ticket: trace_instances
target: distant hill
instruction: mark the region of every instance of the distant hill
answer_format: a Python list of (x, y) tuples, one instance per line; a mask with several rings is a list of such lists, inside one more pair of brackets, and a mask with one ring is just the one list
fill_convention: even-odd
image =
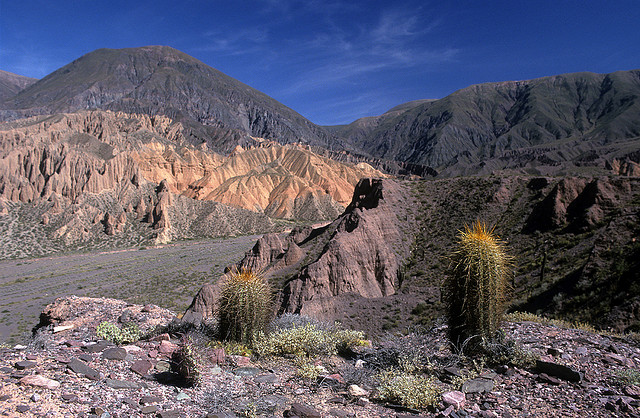
[(5, 120), (37, 115), (96, 109), (120, 111), (153, 115), (160, 114), (185, 124), (192, 143), (206, 142), (217, 151), (229, 152), (249, 136), (259, 137), (276, 140), (281, 143), (299, 142), (310, 145), (342, 149), (344, 144), (335, 140), (331, 134), (312, 123), (294, 111), (266, 95), (179, 51), (166, 46), (149, 46), (129, 49), (100, 49), (87, 54), (52, 73), (3, 103), (0, 107), (0, 116)]
[(640, 69), (607, 74), (575, 73), (522, 81), (488, 83), (467, 87), (439, 100), (411, 102), (394, 108), (382, 115), (360, 119), (348, 125), (332, 128), (333, 133), (350, 142), (363, 153), (373, 157), (431, 166), (444, 175), (472, 174), (507, 169), (524, 169), (535, 170), (539, 166), (565, 166), (566, 162), (577, 163), (611, 154), (614, 158), (637, 152), (640, 133)]
[(29, 86), (37, 81), (36, 79), (15, 74), (5, 71), (0, 70), (0, 103), (14, 96), (18, 93), (25, 88)]

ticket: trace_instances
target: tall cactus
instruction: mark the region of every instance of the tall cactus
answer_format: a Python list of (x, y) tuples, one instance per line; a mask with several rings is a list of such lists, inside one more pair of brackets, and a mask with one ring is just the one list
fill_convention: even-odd
[(453, 343), (459, 348), (466, 343), (475, 347), (492, 341), (500, 325), (505, 311), (507, 283), (511, 272), (511, 259), (505, 252), (503, 243), (486, 224), (477, 221), (470, 227), (465, 224), (465, 229), (459, 233), (457, 247), (451, 256), (451, 270), (444, 289), (448, 311), (449, 334)]
[(262, 275), (249, 269), (240, 269), (234, 268), (227, 275), (224, 283), (219, 301), (219, 331), (222, 339), (240, 342), (246, 345), (251, 345), (254, 333), (265, 328), (269, 322), (272, 311), (272, 301), (271, 288)]

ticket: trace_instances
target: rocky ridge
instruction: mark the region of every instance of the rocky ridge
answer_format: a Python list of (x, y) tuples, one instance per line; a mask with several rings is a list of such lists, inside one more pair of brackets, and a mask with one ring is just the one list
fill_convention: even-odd
[(349, 141), (363, 154), (390, 160), (395, 160), (433, 167), (441, 177), (482, 174), (505, 170), (536, 175), (560, 175), (602, 171), (607, 161), (637, 154), (640, 129), (636, 116), (639, 112), (640, 70), (632, 70), (601, 74), (583, 72), (558, 75), (530, 80), (487, 83), (467, 87), (438, 100), (410, 102), (396, 107), (383, 115), (363, 118), (348, 125), (331, 128), (334, 134)]
[(326, 320), (338, 320), (354, 328), (362, 328), (371, 333), (380, 332), (379, 324), (372, 324), (370, 318), (382, 318), (385, 330), (420, 324), (427, 324), (442, 313), (440, 290), (442, 279), (447, 273), (447, 256), (452, 249), (459, 229), (477, 219), (496, 226), (497, 234), (507, 241), (509, 250), (516, 260), (511, 297), (513, 309), (549, 314), (623, 331), (634, 330), (640, 320), (636, 308), (640, 295), (630, 283), (635, 274), (639, 250), (636, 240), (640, 216), (640, 181), (632, 177), (562, 178), (501, 176), (396, 183), (392, 180), (363, 180), (357, 188), (352, 203), (335, 222), (320, 228), (296, 228), (288, 236), (269, 235), (260, 239), (239, 265), (256, 269), (264, 269), (281, 290), (281, 311), (308, 313)]
[[(198, 344), (202, 364), (200, 385), (193, 387), (183, 386), (171, 370), (172, 355), (185, 341), (179, 327), (165, 334), (149, 333), (149, 337), (124, 346), (116, 346), (95, 336), (96, 328), (103, 320), (117, 324), (134, 323), (144, 331), (172, 324), (172, 313), (152, 305), (129, 305), (117, 300), (68, 297), (57, 300), (45, 310), (41, 329), (29, 344), (0, 348), (0, 413), (11, 416), (87, 416), (228, 417), (243, 416), (249, 413), (272, 416), (342, 417), (397, 417), (424, 416), (452, 417), (543, 416), (639, 416), (640, 391), (637, 378), (640, 368), (640, 351), (636, 340), (532, 322), (509, 322), (503, 326), (506, 336), (540, 359), (534, 367), (526, 368), (502, 364), (490, 367), (482, 366), (473, 370), (448, 348), (445, 327), (437, 326), (423, 334), (411, 334), (377, 342), (348, 359), (334, 356), (314, 358), (321, 375), (316, 381), (298, 377), (295, 364), (284, 359), (272, 358), (259, 359), (226, 354), (222, 349)], [(440, 393), (433, 410), (418, 411), (378, 401), (376, 389), (367, 378), (390, 353), (418, 354), (429, 360), (430, 369)]]
[(283, 143), (302, 142), (306, 144), (343, 149), (345, 144), (292, 110), (266, 95), (232, 78), (184, 53), (167, 46), (146, 46), (138, 48), (116, 49), (101, 49), (88, 53), (47, 76), (0, 104), (0, 119), (9, 120), (39, 115), (73, 112), (88, 109), (99, 109), (151, 115), (163, 115), (184, 124), (186, 140), (196, 145), (206, 143), (210, 148), (223, 153), (231, 152), (237, 145), (243, 145), (251, 136), (272, 139)]

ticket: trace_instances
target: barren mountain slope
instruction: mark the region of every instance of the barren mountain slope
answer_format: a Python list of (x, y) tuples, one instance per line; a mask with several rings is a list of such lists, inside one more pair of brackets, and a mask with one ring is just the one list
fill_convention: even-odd
[(332, 136), (297, 113), (264, 94), (177, 50), (162, 45), (126, 49), (100, 49), (87, 54), (43, 78), (0, 106), (0, 114), (5, 120), (35, 115), (51, 114), (89, 109), (99, 109), (167, 116), (184, 124), (186, 137), (195, 145), (206, 141), (211, 148), (227, 153), (251, 136), (273, 139), (282, 143), (299, 142), (343, 150), (344, 141), (337, 141)]
[(442, 312), (440, 288), (458, 230), (478, 218), (496, 226), (496, 232), (503, 238), (516, 261), (513, 281), (512, 308), (543, 312), (623, 330), (639, 325), (640, 292), (634, 284), (640, 247), (636, 241), (640, 228), (640, 179), (629, 177), (576, 178), (512, 177), (486, 177), (437, 180), (396, 184), (390, 180), (375, 182), (363, 180), (357, 188), (352, 203), (342, 216), (328, 226), (318, 229), (296, 229), (288, 236), (270, 235), (261, 239), (240, 264), (254, 268), (264, 268), (282, 290), (280, 301), (282, 310), (312, 314), (380, 333), (380, 324), (371, 318), (381, 319), (386, 330), (413, 324), (428, 323)]
[[(227, 158), (211, 160), (210, 154), (186, 147), (175, 147), (170, 144), (150, 144), (135, 155), (144, 177), (156, 183), (166, 178), (172, 191), (198, 200), (211, 200), (251, 210), (264, 212), (271, 217), (304, 220), (331, 219), (339, 215), (350, 201), (354, 186), (363, 177), (384, 175), (364, 163), (352, 164), (340, 163), (318, 155), (299, 145), (282, 145), (264, 142), (255, 147), (247, 149), (239, 147)], [(191, 167), (201, 167), (195, 170)]]
[(22, 90), (27, 87), (36, 82), (38, 80), (33, 78), (22, 76), (5, 71), (0, 70), (0, 103), (14, 96)]
[(355, 147), (374, 157), (427, 165), (437, 169), (444, 176), (492, 172), (498, 170), (511, 169), (538, 174), (553, 173), (562, 174), (561, 170), (577, 173), (581, 166), (594, 165), (600, 157), (622, 157), (639, 150), (640, 122), (640, 69), (606, 74), (574, 73), (523, 81), (488, 83), (467, 87), (439, 100), (408, 103), (377, 117), (360, 119), (349, 125), (331, 130), (339, 136), (351, 140)]

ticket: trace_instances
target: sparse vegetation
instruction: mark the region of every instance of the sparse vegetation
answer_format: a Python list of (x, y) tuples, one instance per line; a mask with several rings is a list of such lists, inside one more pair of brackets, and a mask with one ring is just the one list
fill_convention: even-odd
[(119, 345), (125, 343), (130, 343), (140, 340), (141, 332), (138, 326), (134, 323), (127, 323), (121, 328), (110, 322), (105, 322), (100, 323), (96, 330), (96, 335), (100, 338), (113, 342)]
[(440, 391), (434, 382), (434, 378), (413, 375), (406, 372), (394, 370), (385, 370), (376, 375), (375, 379), (378, 381), (378, 386), (379, 396), (381, 400), (397, 404), (414, 409), (425, 409), (434, 406), (439, 400)]
[[(337, 324), (323, 324), (313, 320), (308, 320), (303, 316), (296, 319), (292, 316), (288, 316), (286, 321), (276, 321), (272, 331), (267, 333), (260, 331), (256, 333), (253, 346), (257, 353), (263, 356), (272, 355), (278, 356), (291, 355), (301, 356), (332, 355), (356, 346), (361, 346), (369, 343), (365, 341), (363, 332), (343, 329)], [(277, 327), (284, 322), (290, 325)]]

